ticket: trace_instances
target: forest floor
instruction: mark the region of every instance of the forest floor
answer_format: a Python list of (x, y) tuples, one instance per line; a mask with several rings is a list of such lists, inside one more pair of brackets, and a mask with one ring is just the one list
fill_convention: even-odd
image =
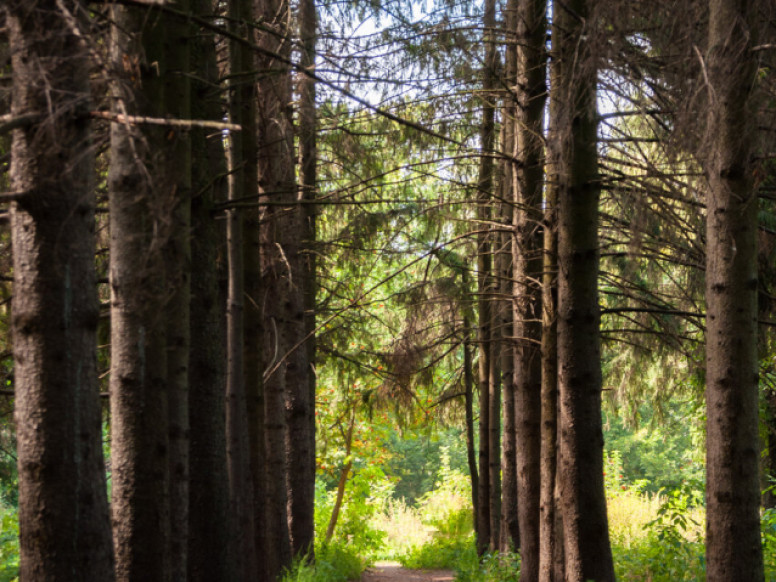
[(452, 582), (455, 577), (454, 571), (444, 570), (413, 570), (405, 569), (395, 562), (377, 562), (375, 565), (367, 569), (362, 576), (361, 582)]

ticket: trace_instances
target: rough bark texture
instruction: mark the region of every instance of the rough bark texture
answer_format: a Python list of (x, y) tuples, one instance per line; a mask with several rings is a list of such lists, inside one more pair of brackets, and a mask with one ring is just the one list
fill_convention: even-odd
[[(306, 415), (304, 397), (310, 387), (306, 374), (306, 351), (298, 342), (304, 335), (304, 292), (300, 258), (301, 208), (295, 204), (297, 193), (294, 177), (293, 135), (290, 111), (291, 95), (291, 77), (287, 66), (268, 56), (261, 56), (257, 68), (266, 74), (258, 80), (259, 190), (261, 200), (272, 203), (262, 209), (261, 256), (262, 282), (261, 308), (264, 331), (265, 373), (264, 396), (265, 407), (266, 501), (266, 566), (269, 579), (274, 580), (291, 561), (291, 544), (289, 528), (289, 511), (295, 496), (303, 494), (304, 488), (289, 473), (288, 451), (293, 450), (302, 456), (294, 461), (295, 469), (307, 462), (308, 454), (303, 451), (307, 438), (298, 432), (298, 419)], [(289, 4), (284, 0), (262, 0), (257, 3), (256, 17), (274, 32), (261, 35), (260, 42), (267, 49), (281, 55), (290, 55), (288, 35)], [(290, 421), (295, 427), (293, 431), (288, 430)], [(277, 203), (289, 202), (287, 207)]]
[(764, 579), (759, 523), (757, 321), (757, 197), (754, 189), (751, 150), (755, 126), (751, 94), (757, 66), (751, 52), (752, 34), (749, 24), (755, 13), (750, 3), (727, 0), (710, 0), (708, 55), (709, 125), (710, 149), (706, 167), (709, 183), (706, 238), (707, 242), (706, 287), (707, 311), (706, 361), (707, 401), (707, 526), (706, 531), (707, 579), (712, 581), (735, 580), (744, 582)]
[[(261, 526), (254, 522), (254, 483), (251, 464), (251, 449), (244, 352), (245, 337), (244, 230), (244, 216), (240, 207), (232, 207), (227, 212), (227, 251), (228, 263), (227, 322), (227, 401), (226, 405), (227, 457), (229, 477), (231, 517), (235, 547), (234, 561), (238, 579), (246, 582), (257, 578), (258, 558), (256, 552), (256, 529)], [(251, 73), (253, 66), (241, 42), (231, 41), (229, 47), (230, 89), (230, 118), (233, 123), (246, 124), (247, 130), (230, 134), (230, 201), (237, 202), (254, 192), (251, 183), (256, 177), (249, 172), (255, 167), (247, 156), (254, 138), (251, 132), (252, 92)], [(233, 0), (228, 4), (233, 34), (245, 37), (249, 34), (244, 23), (251, 15), (251, 2), (246, 0)]]
[(494, 506), (494, 496), (497, 486), (493, 479), (494, 475), (500, 468), (500, 456), (493, 450), (494, 422), (501, 424), (495, 408), (495, 356), (493, 295), (496, 289), (492, 262), (493, 244), (492, 233), (487, 232), (492, 213), (494, 165), (491, 153), (495, 143), (494, 105), (491, 91), (495, 88), (497, 56), (493, 30), (495, 26), (495, 1), (487, 0), (485, 7), (484, 19), (486, 52), (483, 82), (483, 101), (481, 135), (481, 144), (483, 155), (480, 162), (477, 190), (479, 231), (477, 238), (477, 267), (479, 364), (480, 418), (479, 475), (477, 519), (477, 548), (480, 555), (489, 549), (496, 549), (500, 526), (494, 531), (494, 525), (498, 524), (500, 515)]
[(12, 204), (10, 213), (14, 263), (13, 337), (18, 451), (20, 552), (20, 580), (84, 582), (113, 579), (113, 559), (100, 434), (100, 413), (96, 367), (96, 334), (98, 311), (94, 265), (94, 152), (89, 121), (90, 99), (88, 49), (76, 34), (86, 7), (79, 2), (29, 1), (21, 0), (6, 3), (13, 71), (12, 115), (41, 113), (45, 119), (12, 133), (11, 189), (25, 195)]
[[(165, 186), (175, 193), (170, 215), (172, 232), (166, 244), (165, 253), (170, 300), (166, 312), (166, 325), (170, 460), (170, 516), (171, 582), (184, 582), (187, 577), (189, 470), (189, 374), (191, 275), (191, 179), (192, 165), (190, 132), (170, 127), (165, 136)], [(170, 118), (191, 119), (190, 42), (193, 31), (185, 19), (165, 15), (164, 55), (166, 66), (164, 94), (164, 111)], [(187, 12), (190, 8), (189, 0), (178, 0), (176, 7)]]
[[(313, 369), (315, 358), (316, 259), (316, 208), (314, 204), (306, 204), (301, 207), (302, 223), (300, 258), (303, 281), (304, 334), (306, 339), (304, 369), (299, 381), (307, 380), (307, 386), (299, 386), (299, 397), (295, 400), (297, 411), (292, 413), (289, 419), (290, 434), (299, 433), (298, 439), (292, 438), (289, 454), (295, 463), (299, 463), (298, 471), (291, 471), (289, 480), (296, 482), (292, 488), (290, 530), (293, 554), (313, 556), (314, 527), (315, 437), (315, 397), (316, 379)], [(299, 141), (300, 180), (299, 199), (306, 202), (315, 201), (317, 186), (317, 162), (315, 81), (306, 75), (300, 73), (297, 88), (299, 99), (298, 137)], [(298, 15), (301, 47), (300, 65), (314, 73), (317, 29), (317, 13), (314, 0), (304, 0), (299, 3)]]
[(563, 515), (566, 580), (570, 582), (607, 582), (615, 580), (608, 533), (607, 514), (603, 477), (603, 440), (601, 414), (600, 323), (597, 282), (599, 269), (598, 212), (600, 189), (597, 166), (596, 71), (586, 40), (594, 34), (587, 0), (574, 0), (568, 4), (556, 5), (555, 20), (560, 31), (558, 51), (561, 61), (560, 87), (563, 103), (557, 138), (562, 140), (559, 159), (558, 346), (560, 449), (560, 491)]
[(544, 248), (542, 284), (542, 322), (541, 355), (542, 360), (541, 409), (539, 550), (538, 582), (560, 582), (564, 577), (557, 575), (555, 565), (563, 561), (555, 559), (562, 544), (562, 532), (557, 526), (559, 513), (556, 502), (557, 468), (558, 400), (557, 383), (558, 379), (557, 360), (557, 216), (558, 187), (555, 132), (560, 94), (557, 90), (558, 72), (557, 59), (552, 59), (551, 64), (551, 87), (549, 111), (550, 115), (546, 171), (547, 181), (545, 200), (543, 243)]
[(544, 180), (543, 119), (546, 91), (546, 59), (544, 46), (546, 37), (546, 3), (542, 0), (520, 0), (518, 4), (517, 25), (517, 117), (514, 154), (523, 162), (517, 169), (515, 211), (516, 237), (514, 249), (514, 307), (514, 334), (517, 341), (515, 371), (515, 417), (517, 448), (517, 484), (519, 503), (519, 524), (521, 539), (521, 581), (534, 581), (538, 578), (539, 558), (541, 385), (541, 288), (539, 284), (543, 268), (542, 253), (541, 209)]
[[(235, 577), (230, 556), (231, 542), (226, 452), (225, 412), (225, 321), (223, 307), (227, 300), (220, 283), (225, 266), (225, 233), (222, 221), (217, 221), (212, 213), (214, 205), (226, 199), (227, 186), (225, 178), (213, 179), (227, 172), (222, 137), (200, 128), (191, 132), (192, 151), (196, 159), (209, 161), (193, 167), (192, 232), (192, 263), (198, 266), (192, 272), (190, 376), (189, 387), (190, 419), (190, 468), (188, 566), (188, 582), (234, 581)], [(218, 73), (213, 36), (201, 33), (195, 38), (192, 59), (197, 68), (192, 85), (192, 116), (197, 119), (220, 119), (224, 108), (217, 91)], [(196, 14), (208, 14), (212, 9), (211, 0), (192, 0), (192, 11)]]
[[(515, 420), (515, 350), (513, 341), (514, 325), (514, 303), (511, 298), (506, 304), (501, 318), (502, 362), (502, 413), (503, 417), (502, 462), (501, 551), (516, 550), (520, 547), (518, 515), (517, 460)], [(516, 165), (510, 160), (503, 160), (502, 165), (502, 219), (504, 230), (502, 253), (508, 253), (508, 264), (500, 267), (500, 293), (505, 297), (513, 297), (513, 263), (512, 256), (514, 244), (514, 203), (516, 188)], [(517, 80), (517, 0), (509, 0), (504, 10), (506, 29), (504, 83), (510, 87), (516, 87)], [(515, 137), (517, 118), (517, 101), (513, 92), (508, 92), (503, 106), (502, 149), (515, 157)], [(500, 255), (502, 264), (506, 257)]]
[[(170, 579), (170, 527), (167, 357), (164, 308), (169, 294), (162, 251), (169, 237), (170, 213), (175, 204), (175, 192), (164, 178), (164, 129), (144, 128), (114, 123), (111, 127), (111, 163), (108, 178), (110, 202), (111, 263), (110, 268), (111, 302), (111, 399), (113, 484), (112, 499), (117, 580), (166, 581)], [(158, 13), (149, 10), (115, 7), (112, 52), (115, 69), (124, 73), (114, 83), (114, 102), (117, 113), (158, 116), (163, 113), (164, 37)]]

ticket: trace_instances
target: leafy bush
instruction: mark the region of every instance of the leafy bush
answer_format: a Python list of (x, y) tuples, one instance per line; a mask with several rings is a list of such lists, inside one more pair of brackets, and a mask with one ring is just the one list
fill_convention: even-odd
[(480, 559), (477, 555), (475, 550), (466, 554), (456, 567), (456, 582), (512, 582), (519, 578), (520, 564), (520, 556), (516, 553), (499, 554), (495, 553), (488, 553)]
[(434, 489), (420, 497), (418, 505), (422, 522), (433, 529), (437, 535), (453, 539), (467, 537), (473, 530), (473, 514), (471, 506), (471, 481), (467, 475), (457, 470), (451, 469), (450, 460), (450, 453), (448, 447), (442, 447), (441, 463)]
[[(370, 557), (381, 550), (386, 533), (374, 527), (374, 516), (384, 507), (386, 498), (390, 497), (391, 485), (379, 468), (369, 467), (357, 471), (347, 483), (343, 502), (332, 541), (336, 544), (347, 545), (359, 556)], [(337, 491), (328, 491), (320, 484), (316, 485), (316, 512), (315, 519), (316, 533), (319, 539), (323, 539), (331, 516)]]
[(705, 576), (705, 550), (701, 533), (703, 514), (699, 507), (703, 497), (702, 484), (687, 484), (662, 496), (651, 497), (653, 501), (659, 500), (660, 504), (655, 513), (655, 517), (643, 526), (643, 535), (639, 537), (631, 537), (627, 545), (613, 535), (613, 549), (617, 577), (621, 580), (651, 580), (655, 582), (688, 581), (703, 580)]
[(473, 535), (462, 538), (435, 538), (423, 545), (411, 547), (408, 552), (398, 557), (402, 566), (412, 569), (457, 569), (461, 563), (467, 563), (473, 553), (476, 559), (476, 553)]
[(283, 575), (282, 582), (345, 582), (358, 579), (365, 568), (365, 564), (353, 548), (342, 544), (330, 544), (316, 547), (316, 560), (312, 563), (305, 559), (295, 561), (290, 570)]

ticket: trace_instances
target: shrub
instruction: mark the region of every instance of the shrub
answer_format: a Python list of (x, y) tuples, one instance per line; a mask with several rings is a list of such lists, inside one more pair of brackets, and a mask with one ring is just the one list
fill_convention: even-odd
[(488, 553), (480, 559), (472, 547), (472, 552), (465, 554), (456, 568), (456, 582), (512, 582), (519, 578), (520, 564), (520, 556), (516, 553)]
[(365, 564), (353, 548), (340, 544), (322, 545), (316, 548), (316, 560), (312, 563), (305, 559), (296, 560), (289, 571), (283, 574), (282, 582), (345, 582), (358, 579), (365, 568)]
[(412, 569), (455, 569), (471, 558), (471, 553), (476, 559), (476, 553), (473, 536), (472, 535), (462, 538), (445, 538), (441, 537), (433, 539), (429, 542), (420, 546), (413, 546), (404, 554), (398, 557), (402, 566)]

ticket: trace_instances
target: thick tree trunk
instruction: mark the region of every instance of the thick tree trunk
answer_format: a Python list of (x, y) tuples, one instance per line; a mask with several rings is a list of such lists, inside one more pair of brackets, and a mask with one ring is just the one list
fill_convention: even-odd
[[(304, 285), (300, 259), (301, 209), (296, 202), (297, 190), (294, 177), (293, 130), (290, 116), (291, 78), (287, 65), (269, 56), (261, 56), (258, 67), (265, 75), (258, 81), (259, 191), (262, 200), (271, 203), (262, 209), (261, 256), (262, 282), (261, 308), (264, 331), (265, 373), (264, 396), (265, 407), (266, 501), (266, 564), (269, 579), (275, 580), (292, 559), (289, 509), (294, 507), (294, 496), (304, 495), (305, 487), (296, 480), (302, 467), (308, 463), (309, 453), (302, 451), (309, 438), (301, 432), (307, 426), (299, 420), (306, 416), (305, 399), (309, 386), (305, 348), (298, 343), (304, 336)], [(255, 17), (274, 33), (261, 35), (260, 42), (268, 50), (283, 56), (290, 56), (290, 41), (288, 37), (289, 4), (284, 0), (260, 0)], [(289, 454), (292, 449), (302, 456), (293, 460), (294, 472), (289, 474)], [(289, 430), (289, 422), (295, 426)]]
[[(113, 486), (112, 497), (117, 579), (122, 580), (167, 581), (170, 577), (170, 515), (167, 356), (165, 308), (171, 289), (165, 276), (164, 246), (172, 234), (170, 213), (177, 200), (176, 186), (166, 173), (165, 129), (145, 127), (142, 133), (134, 126), (114, 122), (111, 126), (111, 163), (108, 178), (110, 202), (111, 263), (110, 272), (111, 298), (111, 401)], [(114, 104), (117, 112), (160, 117), (164, 114), (163, 79), (166, 73), (163, 18), (148, 9), (115, 7), (112, 54), (115, 70), (125, 74), (114, 82)]]
[[(166, 133), (165, 158), (168, 180), (175, 192), (174, 205), (171, 209), (172, 233), (165, 247), (168, 283), (171, 288), (171, 297), (166, 311), (168, 395), (169, 399), (171, 574), (171, 582), (184, 582), (187, 577), (189, 470), (189, 374), (191, 274), (191, 144), (189, 130), (171, 129)], [(179, 119), (191, 119), (190, 52), (191, 28), (185, 19), (167, 16), (165, 20), (165, 58), (167, 62), (164, 92), (164, 110), (167, 115)], [(175, 7), (188, 12), (190, 6), (188, 0), (179, 0)]]
[(752, 30), (749, 25), (755, 15), (754, 3), (725, 0), (709, 0), (708, 74), (709, 104), (708, 131), (710, 146), (706, 167), (710, 187), (707, 205), (707, 255), (706, 278), (707, 319), (706, 357), (707, 405), (707, 511), (706, 546), (708, 580), (758, 581), (764, 579), (759, 521), (757, 308), (757, 196), (754, 187), (751, 151), (755, 125), (751, 94), (755, 81), (756, 63), (752, 55)]
[[(198, 267), (192, 271), (190, 376), (189, 385), (190, 419), (190, 482), (189, 503), (188, 582), (234, 581), (235, 575), (230, 557), (231, 541), (225, 422), (225, 322), (223, 307), (226, 303), (225, 293), (220, 284), (225, 264), (224, 250), (225, 234), (222, 221), (217, 221), (212, 213), (214, 205), (226, 201), (227, 187), (225, 178), (213, 179), (226, 174), (225, 152), (220, 134), (210, 135), (207, 129), (194, 129), (191, 134), (193, 158), (209, 161), (194, 166), (192, 212), (192, 263)], [(197, 119), (221, 119), (224, 107), (215, 89), (219, 77), (213, 36), (201, 33), (195, 38), (192, 59), (197, 66), (192, 85), (192, 116)], [(213, 6), (210, 0), (192, 0), (192, 11), (196, 14), (209, 14)]]
[(570, 582), (584, 581), (609, 582), (615, 580), (608, 533), (607, 512), (603, 478), (603, 440), (601, 416), (600, 320), (597, 283), (599, 269), (598, 208), (600, 193), (597, 159), (596, 68), (585, 39), (594, 34), (587, 0), (573, 0), (568, 4), (555, 6), (555, 20), (561, 33), (557, 39), (561, 70), (560, 87), (563, 103), (557, 138), (562, 140), (559, 159), (558, 251), (558, 358), (560, 421), (560, 491), (563, 515), (566, 580)]
[[(254, 480), (251, 463), (251, 446), (244, 352), (245, 342), (245, 269), (244, 216), (241, 208), (233, 207), (227, 211), (227, 250), (229, 278), (227, 303), (227, 402), (226, 406), (227, 458), (229, 475), (231, 512), (234, 541), (237, 550), (233, 553), (238, 579), (246, 582), (257, 579), (259, 559), (256, 553), (256, 529), (262, 525), (254, 523)], [(253, 65), (242, 43), (233, 40), (229, 45), (230, 87), (230, 116), (233, 123), (244, 124), (243, 131), (230, 134), (230, 201), (237, 202), (253, 193), (251, 169), (256, 170), (250, 155), (254, 138), (251, 131), (253, 103), (252, 76)], [(251, 1), (232, 0), (229, 5), (229, 14), (233, 33), (250, 39), (246, 22), (251, 16)]]
[(96, 366), (98, 307), (94, 266), (94, 152), (88, 115), (91, 106), (88, 49), (79, 36), (86, 7), (79, 2), (29, 1), (21, 0), (6, 3), (13, 72), (11, 115), (42, 114), (46, 120), (14, 131), (12, 144), (11, 189), (24, 195), (10, 206), (14, 273), (13, 329), (18, 451), (20, 549), (20, 580), (53, 581), (110, 580), (114, 579), (112, 547), (100, 434), (100, 412)]
[(545, 11), (547, 7), (543, 0), (520, 0), (518, 4), (517, 31), (518, 106), (514, 154), (520, 156), (522, 164), (516, 168), (517, 177), (515, 206), (516, 240), (514, 250), (515, 279), (514, 294), (515, 299), (514, 330), (517, 343), (515, 370), (516, 397), (517, 483), (519, 503), (519, 524), (521, 535), (521, 581), (534, 581), (538, 578), (539, 564), (541, 401), (541, 344), (542, 328), (540, 279), (543, 271), (542, 246), (542, 194), (544, 182), (543, 117), (546, 94), (546, 69), (545, 42), (547, 34)]

